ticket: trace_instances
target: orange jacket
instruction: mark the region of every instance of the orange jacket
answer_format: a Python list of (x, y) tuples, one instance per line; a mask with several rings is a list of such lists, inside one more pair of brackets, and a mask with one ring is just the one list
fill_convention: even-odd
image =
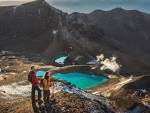
[(51, 81), (50, 83), (50, 77), (48, 80), (44, 78), (43, 81), (43, 86), (44, 84), (43, 90), (49, 90), (50, 86), (52, 83)]

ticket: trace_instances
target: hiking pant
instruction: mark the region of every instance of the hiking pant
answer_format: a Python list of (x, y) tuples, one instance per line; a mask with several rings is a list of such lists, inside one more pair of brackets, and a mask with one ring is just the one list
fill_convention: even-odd
[(39, 91), (38, 92), (38, 99), (41, 99), (41, 91), (39, 87), (37, 86), (32, 86), (32, 96), (31, 97), (34, 102), (35, 98), (35, 90)]
[(43, 93), (44, 98), (44, 102), (45, 104), (49, 104), (50, 102), (49, 103), (50, 99), (49, 101), (50, 94), (50, 90), (43, 90), (44, 95)]

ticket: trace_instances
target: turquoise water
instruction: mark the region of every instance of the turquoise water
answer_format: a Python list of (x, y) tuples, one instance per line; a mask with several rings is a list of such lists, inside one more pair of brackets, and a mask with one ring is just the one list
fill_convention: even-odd
[(36, 76), (43, 76), (45, 73), (45, 71), (37, 71), (36, 74)]
[(58, 59), (65, 56), (69, 56), (67, 54), (61, 53), (59, 54), (53, 55), (54, 60), (55, 59)]
[(71, 83), (76, 85), (77, 87), (82, 88), (87, 88), (95, 85), (101, 83), (106, 82), (108, 79), (102, 76), (98, 76), (87, 74), (77, 72), (73, 72), (71, 73), (63, 74), (59, 73), (55, 73), (53, 76), (56, 78), (63, 80), (66, 80), (67, 82), (71, 82)]

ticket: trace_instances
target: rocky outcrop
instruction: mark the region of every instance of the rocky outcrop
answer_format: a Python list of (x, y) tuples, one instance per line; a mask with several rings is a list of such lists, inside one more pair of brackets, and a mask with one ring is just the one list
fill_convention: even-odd
[(148, 98), (150, 98), (150, 93), (148, 92), (136, 91), (135, 91), (132, 96), (135, 98), (143, 99)]
[(139, 103), (135, 103), (133, 106), (126, 111), (124, 112), (129, 113), (139, 113), (143, 112), (144, 113), (148, 113), (150, 110), (150, 108), (143, 105), (144, 104)]

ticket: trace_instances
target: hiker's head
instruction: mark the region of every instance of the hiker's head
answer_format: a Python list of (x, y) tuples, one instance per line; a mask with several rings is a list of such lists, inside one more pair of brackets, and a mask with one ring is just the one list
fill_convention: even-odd
[(31, 70), (34, 71), (35, 71), (35, 66), (31, 66)]
[(50, 77), (50, 72), (48, 71), (44, 74), (44, 78), (47, 79)]

